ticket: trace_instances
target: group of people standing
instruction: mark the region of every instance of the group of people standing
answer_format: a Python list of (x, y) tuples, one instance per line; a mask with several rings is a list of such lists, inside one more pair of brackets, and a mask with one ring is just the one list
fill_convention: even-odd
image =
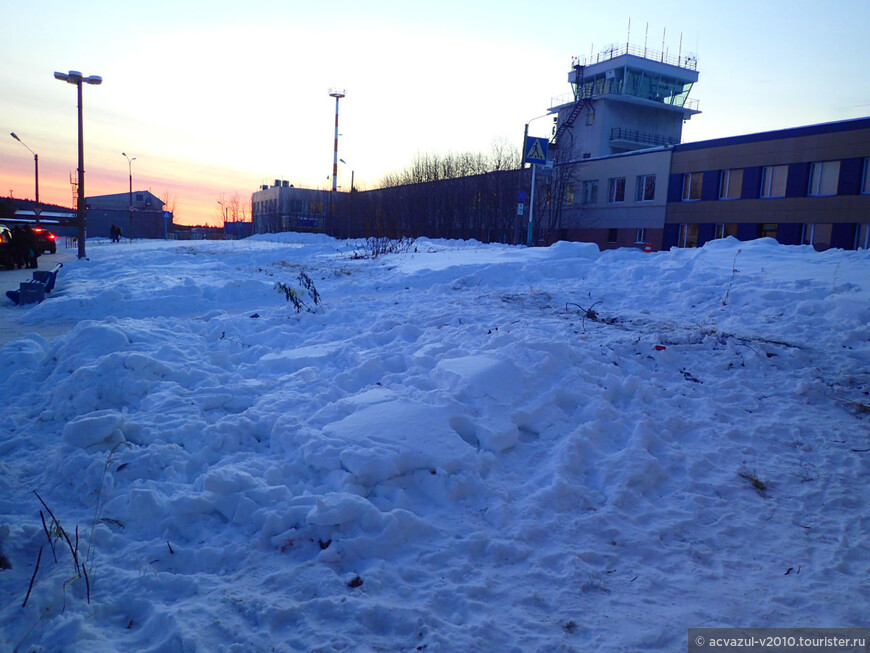
[(36, 232), (28, 225), (23, 226), (15, 226), (12, 231), (11, 240), (12, 250), (16, 268), (20, 268), (24, 267), (34, 269), (38, 268), (38, 257), (42, 252)]

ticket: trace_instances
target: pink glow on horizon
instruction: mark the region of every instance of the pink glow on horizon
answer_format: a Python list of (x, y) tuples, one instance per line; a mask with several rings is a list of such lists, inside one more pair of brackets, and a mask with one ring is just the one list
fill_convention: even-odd
[[(221, 222), (218, 199), (221, 195), (230, 196), (238, 192), (249, 210), (251, 188), (256, 188), (258, 181), (254, 179), (239, 181), (236, 177), (251, 177), (243, 174), (237, 175), (229, 171), (186, 172), (191, 168), (174, 162), (167, 163), (160, 169), (166, 175), (137, 174), (135, 161), (133, 173), (133, 191), (147, 190), (164, 200), (168, 191), (176, 200), (176, 223), (188, 225), (203, 224), (219, 226)], [(70, 178), (76, 177), (76, 164), (73, 160), (68, 166), (39, 159), (39, 202), (73, 208), (75, 204)], [(33, 162), (25, 156), (9, 157), (0, 156), (0, 169), (4, 170), (0, 188), (0, 196), (31, 200), (35, 199)], [(86, 196), (123, 193), (130, 189), (126, 162), (112, 170), (89, 165), (86, 158), (85, 181)]]

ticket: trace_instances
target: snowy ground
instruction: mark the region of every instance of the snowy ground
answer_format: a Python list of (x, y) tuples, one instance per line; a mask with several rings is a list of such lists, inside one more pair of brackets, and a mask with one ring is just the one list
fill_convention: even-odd
[[(0, 553), (0, 630), (0, 651), (58, 651), (685, 651), (688, 627), (729, 626), (866, 627), (870, 579), (870, 254), (781, 246), (772, 241), (717, 241), (705, 247), (650, 254), (565, 243), (539, 249), (419, 240), (416, 252), (354, 261), (352, 244), (317, 236), (286, 235), (233, 242), (148, 242), (91, 248), (89, 261), (67, 263), (52, 297), (36, 307), (0, 306), (0, 320), (29, 335), (4, 344), (0, 356)], [(323, 299), (318, 306), (298, 282), (304, 270)], [(279, 282), (314, 309), (297, 314)]]

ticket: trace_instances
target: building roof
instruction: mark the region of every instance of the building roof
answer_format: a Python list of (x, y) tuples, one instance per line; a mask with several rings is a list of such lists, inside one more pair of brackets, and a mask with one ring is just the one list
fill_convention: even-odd
[(679, 144), (673, 146), (674, 152), (688, 151), (718, 147), (746, 144), (790, 138), (838, 133), (863, 129), (870, 129), (870, 117), (861, 118), (797, 127), (758, 133)]
[[(93, 208), (109, 208), (109, 205), (119, 204), (128, 209), (129, 204), (130, 192), (123, 192), (112, 194), (86, 197), (86, 202)], [(145, 197), (144, 201), (150, 201), (150, 204), (154, 206), (154, 210), (162, 210), (164, 203), (160, 198), (149, 191), (145, 190), (133, 190), (132, 193), (135, 196), (141, 195)], [(142, 202), (137, 200), (137, 205)]]

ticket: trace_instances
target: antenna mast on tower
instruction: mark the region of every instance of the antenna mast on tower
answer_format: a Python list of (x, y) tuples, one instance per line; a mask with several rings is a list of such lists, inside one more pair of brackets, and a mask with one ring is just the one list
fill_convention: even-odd
[(78, 189), (78, 185), (77, 176), (75, 179), (71, 170), (70, 173), (70, 183), (72, 191), (73, 202), (72, 206), (76, 205)]

